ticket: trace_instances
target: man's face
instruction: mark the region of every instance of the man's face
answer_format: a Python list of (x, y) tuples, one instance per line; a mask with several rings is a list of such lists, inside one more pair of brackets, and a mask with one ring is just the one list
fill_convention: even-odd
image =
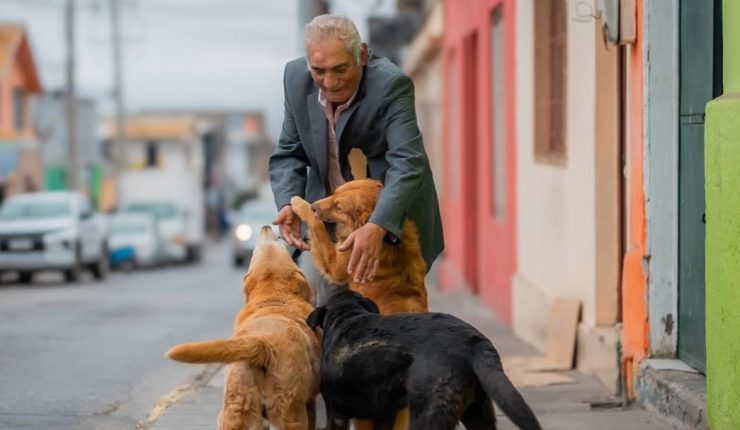
[(323, 92), (330, 102), (340, 104), (345, 103), (354, 93), (358, 88), (362, 75), (362, 67), (367, 63), (367, 46), (362, 43), (359, 65), (342, 41), (334, 37), (328, 37), (311, 43), (307, 47), (307, 56), (312, 78), (316, 84)]

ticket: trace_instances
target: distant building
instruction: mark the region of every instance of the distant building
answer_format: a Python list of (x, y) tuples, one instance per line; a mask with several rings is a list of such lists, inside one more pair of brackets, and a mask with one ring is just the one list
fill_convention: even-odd
[[(44, 176), (44, 188), (48, 190), (62, 190), (68, 188), (67, 177), (68, 161), (69, 157), (66, 101), (64, 92), (57, 91), (32, 98), (31, 103), (31, 109), (35, 131), (42, 144)], [(91, 100), (78, 98), (76, 102), (76, 116), (77, 120), (76, 135), (77, 156), (79, 161), (80, 170), (79, 174), (85, 185), (86, 190), (94, 202), (98, 200), (105, 172), (103, 149), (97, 137), (97, 115), (95, 102)]]
[(17, 24), (0, 24), (0, 202), (7, 195), (40, 189), (43, 185), (43, 165), (40, 147), (31, 119), (28, 100), (30, 95), (40, 93), (42, 89), (29, 43), (24, 28)]

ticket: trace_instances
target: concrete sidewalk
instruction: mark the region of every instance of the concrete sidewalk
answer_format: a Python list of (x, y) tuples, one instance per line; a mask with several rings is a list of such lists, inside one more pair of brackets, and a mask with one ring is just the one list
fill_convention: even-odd
[[(519, 383), (521, 391), (539, 418), (543, 428), (553, 430), (603, 429), (608, 430), (660, 430), (673, 428), (658, 417), (635, 405), (625, 408), (618, 406), (618, 399), (611, 398), (601, 383), (595, 378), (576, 371), (557, 372), (556, 378), (570, 381), (549, 385), (531, 386), (527, 379), (511, 375), (515, 384)], [(164, 398), (158, 408), (138, 428), (156, 430), (171, 430), (180, 429), (197, 430), (216, 429), (217, 417), (221, 407), (224, 375), (222, 366), (201, 367), (201, 373)], [(442, 294), (430, 288), (430, 302), (432, 310), (451, 313), (472, 324), (492, 340), (502, 357), (517, 357), (537, 354), (534, 349), (514, 336), (507, 326), (494, 318), (490, 312), (467, 293)], [(504, 415), (499, 414), (499, 429), (515, 429)], [(323, 427), (324, 423), (321, 417), (318, 424)]]

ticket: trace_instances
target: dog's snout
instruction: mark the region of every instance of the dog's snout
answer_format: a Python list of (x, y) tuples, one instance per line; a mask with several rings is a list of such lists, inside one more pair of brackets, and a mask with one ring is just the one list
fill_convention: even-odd
[(261, 228), (261, 237), (262, 239), (271, 240), (276, 240), (276, 236), (272, 228), (272, 227), (266, 225)]
[(316, 210), (317, 212), (317, 205), (316, 207), (315, 203), (314, 203), (310, 205), (311, 210), (315, 212)]

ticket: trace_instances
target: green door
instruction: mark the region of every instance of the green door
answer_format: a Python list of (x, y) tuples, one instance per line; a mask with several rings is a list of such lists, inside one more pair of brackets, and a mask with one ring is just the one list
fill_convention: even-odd
[(680, 4), (680, 25), (679, 72), (680, 78), (679, 101), (679, 230), (678, 234), (679, 284), (678, 357), (703, 372), (706, 368), (705, 319), (705, 216), (704, 173), (704, 114), (706, 103), (721, 94), (721, 13), (720, 0), (706, 1), (682, 0)]

